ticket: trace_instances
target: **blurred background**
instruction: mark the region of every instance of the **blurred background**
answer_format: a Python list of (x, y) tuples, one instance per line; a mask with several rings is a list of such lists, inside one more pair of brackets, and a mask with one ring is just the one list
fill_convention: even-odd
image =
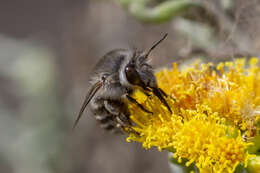
[[(258, 56), (260, 48), (260, 2), (256, 0), (221, 0), (217, 1), (187, 0), (155, 0), (147, 2), (143, 0), (77, 0), (0, 0), (0, 173), (97, 173), (101, 172), (110, 173), (127, 173), (138, 172), (146, 173), (169, 172), (167, 154), (166, 152), (159, 152), (155, 149), (145, 151), (140, 144), (126, 143), (124, 135), (115, 135), (104, 132), (98, 125), (90, 113), (86, 111), (76, 130), (72, 131), (72, 126), (89, 85), (89, 74), (97, 61), (107, 52), (115, 48), (128, 48), (134, 46), (141, 50), (147, 49), (165, 33), (169, 33), (167, 40), (160, 45), (152, 54), (152, 64), (157, 68), (169, 66), (175, 61), (181, 64), (189, 62), (193, 59), (199, 57), (204, 60), (215, 62), (242, 56)], [(145, 6), (139, 6), (138, 2), (145, 2)], [(184, 4), (171, 4), (177, 1)]]

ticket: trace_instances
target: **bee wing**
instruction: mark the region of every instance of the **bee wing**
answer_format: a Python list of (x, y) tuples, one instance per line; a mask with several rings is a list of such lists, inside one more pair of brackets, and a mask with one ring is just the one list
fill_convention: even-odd
[(103, 85), (103, 83), (102, 82), (98, 82), (96, 83), (92, 86), (87, 94), (83, 103), (80, 110), (78, 115), (77, 118), (74, 123), (73, 128), (74, 129), (78, 123), (86, 107), (96, 93)]

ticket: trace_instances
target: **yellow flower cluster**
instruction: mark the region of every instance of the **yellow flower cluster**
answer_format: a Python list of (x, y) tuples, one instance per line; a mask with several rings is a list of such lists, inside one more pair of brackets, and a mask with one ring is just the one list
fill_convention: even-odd
[(173, 112), (172, 115), (156, 96), (146, 96), (142, 91), (138, 91), (132, 96), (140, 103), (149, 110), (153, 112), (153, 114), (144, 113), (137, 105), (130, 104), (129, 109), (131, 113), (131, 118), (134, 123), (133, 128), (137, 133), (129, 133), (128, 142), (132, 141), (141, 142), (146, 149), (156, 146), (160, 151), (164, 149), (175, 152), (174, 156), (181, 162), (182, 158), (188, 159), (185, 166), (188, 166), (194, 162), (201, 172), (233, 172), (239, 163), (243, 163), (245, 167), (250, 156), (247, 152), (247, 148), (250, 143), (244, 140), (241, 133), (245, 133), (249, 137), (256, 135), (256, 122), (259, 118), (260, 112), (260, 70), (257, 64), (258, 62), (256, 58), (252, 58), (249, 63), (248, 68), (245, 59), (239, 59), (234, 62), (219, 63), (216, 68), (211, 64), (200, 64), (196, 63), (191, 67), (179, 71), (175, 63), (172, 69), (164, 69), (156, 73), (159, 86), (169, 95), (167, 101)]
[[(190, 161), (186, 162), (186, 166), (188, 166), (195, 161), (198, 168), (203, 172), (233, 172), (238, 164), (242, 162), (246, 163), (249, 155), (245, 150), (248, 144), (243, 142), (242, 138), (239, 134), (239, 132), (234, 129), (223, 124), (219, 119), (217, 114), (212, 114), (208, 113), (204, 110), (203, 112), (197, 111), (195, 116), (185, 124), (175, 136), (174, 141), (174, 146), (176, 150), (175, 157), (186, 158)], [(227, 131), (231, 131), (229, 135), (237, 137), (227, 137)], [(237, 131), (238, 135), (235, 134)]]
[(257, 65), (258, 61), (257, 58), (252, 58), (249, 63), (249, 67), (245, 68), (245, 59), (238, 59), (234, 62), (219, 63), (216, 70), (212, 69), (213, 67), (212, 63), (206, 64), (201, 64), (201, 68), (197, 63), (192, 67), (179, 72), (175, 63), (172, 70), (164, 69), (157, 74), (159, 85), (162, 88), (173, 97), (177, 99), (178, 107), (185, 109), (194, 109), (196, 104), (204, 104), (209, 106), (213, 112), (217, 112), (222, 116), (228, 119), (228, 120), (236, 125), (240, 125), (243, 130), (246, 128), (251, 126), (256, 117), (260, 115), (260, 70)]

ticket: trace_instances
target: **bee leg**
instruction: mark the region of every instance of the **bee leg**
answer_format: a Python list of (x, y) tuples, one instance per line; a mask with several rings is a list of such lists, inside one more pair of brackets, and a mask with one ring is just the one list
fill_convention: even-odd
[(160, 90), (161, 89), (155, 87), (151, 89), (153, 89), (152, 93), (153, 92), (159, 99), (167, 108), (170, 113), (172, 113), (172, 111), (166, 100), (164, 99), (163, 94)]
[(144, 112), (153, 114), (154, 113), (150, 111), (145, 108), (144, 107), (144, 106), (137, 102), (135, 99), (128, 95), (126, 95), (127, 99), (131, 102), (135, 104), (144, 111)]
[(152, 95), (144, 91), (143, 93), (148, 97), (152, 97), (150, 96)]
[(168, 97), (173, 100), (175, 101), (177, 100), (170, 95), (168, 95), (164, 92), (166, 91), (164, 91), (160, 88), (158, 88), (160, 92), (161, 92), (164, 97)]
[(168, 97), (168, 95), (160, 88), (158, 88), (160, 92), (161, 92), (164, 97)]
[[(128, 123), (126, 124), (120, 117), (116, 117), (116, 121), (118, 122), (117, 127), (121, 129), (123, 132), (128, 134), (130, 132), (135, 134), (139, 136), (140, 134), (134, 130), (131, 126), (131, 122), (130, 124)], [(128, 130), (125, 129), (128, 128)]]

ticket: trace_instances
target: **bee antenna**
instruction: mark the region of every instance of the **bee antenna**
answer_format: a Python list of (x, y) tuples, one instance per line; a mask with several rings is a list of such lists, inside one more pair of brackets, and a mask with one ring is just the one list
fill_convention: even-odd
[(165, 41), (165, 39), (168, 35), (168, 33), (166, 33), (162, 38), (153, 45), (145, 55), (145, 58), (147, 58), (153, 49), (157, 47), (164, 39)]

